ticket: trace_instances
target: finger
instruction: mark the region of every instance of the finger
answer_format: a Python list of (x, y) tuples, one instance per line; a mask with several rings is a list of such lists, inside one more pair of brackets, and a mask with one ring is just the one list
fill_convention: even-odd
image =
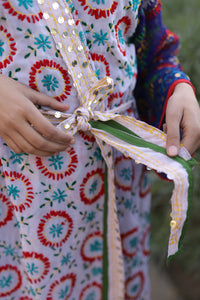
[(22, 153), (22, 151), (20, 147), (9, 137), (1, 133), (0, 134), (0, 135), (10, 149), (14, 151), (16, 153)]
[(21, 130), (20, 133), (27, 142), (34, 148), (41, 151), (50, 152), (52, 153), (64, 151), (69, 145), (69, 143), (67, 144), (68, 143), (63, 144), (48, 140), (43, 136), (27, 123), (26, 123)]
[(26, 96), (36, 105), (40, 105), (49, 107), (55, 110), (65, 111), (69, 109), (69, 105), (62, 103), (52, 97), (49, 96), (34, 90), (30, 89), (28, 89)]
[(41, 114), (37, 108), (33, 107), (30, 114), (30, 112), (29, 111), (26, 117), (27, 117), (27, 121), (31, 124), (43, 135), (48, 139), (55, 142), (62, 144), (70, 144), (74, 143), (74, 139), (71, 135), (67, 134), (53, 125), (46, 117)]
[(166, 146), (167, 150), (167, 154), (170, 156), (175, 156), (178, 154), (180, 146), (180, 121), (179, 117), (175, 114), (172, 113), (167, 116), (166, 116), (167, 134), (167, 142)]

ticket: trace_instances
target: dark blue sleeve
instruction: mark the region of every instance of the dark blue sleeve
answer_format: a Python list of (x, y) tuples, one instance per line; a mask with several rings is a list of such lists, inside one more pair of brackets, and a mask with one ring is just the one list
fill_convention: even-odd
[(183, 72), (176, 55), (177, 55), (179, 48), (179, 40), (177, 36), (166, 28), (163, 23), (162, 18), (161, 2), (158, 0), (144, 0), (141, 4), (138, 17), (138, 25), (132, 41), (136, 47), (138, 70), (138, 74), (137, 83), (135, 91), (135, 95), (141, 119), (157, 127), (162, 121), (166, 107), (166, 102), (172, 93), (175, 86), (181, 82), (186, 82), (190, 83), (188, 76)]

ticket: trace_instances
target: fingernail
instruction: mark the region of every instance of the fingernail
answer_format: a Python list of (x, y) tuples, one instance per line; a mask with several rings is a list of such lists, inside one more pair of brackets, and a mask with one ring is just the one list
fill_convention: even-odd
[(170, 146), (168, 149), (168, 154), (171, 156), (176, 156), (178, 153), (178, 148), (175, 146)]

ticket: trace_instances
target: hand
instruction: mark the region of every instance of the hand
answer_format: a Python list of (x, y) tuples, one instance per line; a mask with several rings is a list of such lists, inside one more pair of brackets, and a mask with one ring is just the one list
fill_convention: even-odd
[(30, 88), (10, 78), (0, 75), (0, 135), (11, 149), (16, 153), (27, 153), (42, 156), (49, 156), (61, 151), (64, 151), (70, 144), (74, 143), (74, 138), (54, 126), (48, 119), (43, 116), (37, 108), (36, 105), (46, 106), (59, 111), (65, 111), (69, 109), (69, 106), (61, 103), (54, 99), (48, 96), (33, 90)]
[[(166, 113), (166, 124), (164, 124), (164, 130), (167, 134), (167, 151), (168, 155), (173, 156), (177, 155), (180, 147), (180, 143), (192, 154), (195, 152), (200, 145), (200, 109), (192, 87), (186, 83), (181, 83), (176, 86), (174, 91), (172, 95), (168, 101)], [(180, 141), (180, 128), (182, 133), (182, 140)]]

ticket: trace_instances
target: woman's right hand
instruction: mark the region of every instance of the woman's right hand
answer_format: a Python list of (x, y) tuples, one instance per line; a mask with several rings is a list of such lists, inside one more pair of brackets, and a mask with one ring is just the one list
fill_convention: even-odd
[(63, 151), (76, 141), (71, 135), (70, 135), (63, 132), (57, 128), (46, 118), (41, 114), (36, 105), (40, 105), (48, 107), (54, 110), (65, 111), (69, 109), (69, 106), (58, 101), (46, 95), (33, 90), (30, 88), (14, 80), (3, 75), (0, 75), (0, 135), (11, 149), (16, 153), (27, 153), (42, 156), (50, 156), (56, 153)]

